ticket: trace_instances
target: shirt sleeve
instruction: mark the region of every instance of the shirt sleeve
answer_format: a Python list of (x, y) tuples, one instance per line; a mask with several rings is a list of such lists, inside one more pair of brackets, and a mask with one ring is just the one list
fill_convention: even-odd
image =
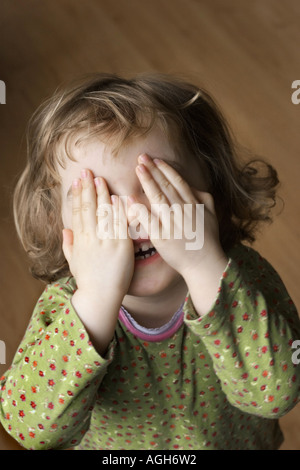
[(37, 450), (44, 449), (61, 449), (71, 447), (78, 444), (89, 426), (90, 418), (98, 387), (107, 370), (108, 365), (112, 360), (114, 349), (114, 339), (112, 342), (104, 359), (93, 348), (83, 324), (72, 307), (71, 300), (75, 288), (70, 278), (48, 285), (37, 303), (28, 327), (10, 368), (0, 380), (0, 419), (3, 426), (24, 448)]
[(215, 303), (206, 315), (199, 317), (196, 313), (189, 294), (184, 305), (185, 322), (192, 331), (201, 338), (212, 359), (215, 372), (220, 382), (222, 389), (230, 403), (244, 412), (267, 418), (279, 418), (293, 408), (299, 399), (300, 381), (299, 366), (293, 363), (293, 342), (300, 339), (300, 321), (295, 307), (281, 279), (273, 267), (254, 250), (241, 244), (233, 250), (221, 280)]

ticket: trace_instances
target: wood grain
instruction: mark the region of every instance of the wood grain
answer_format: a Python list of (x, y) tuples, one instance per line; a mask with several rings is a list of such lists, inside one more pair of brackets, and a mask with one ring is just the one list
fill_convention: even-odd
[[(27, 262), (14, 231), (11, 208), (11, 194), (17, 176), (24, 166), (26, 124), (34, 109), (59, 85), (77, 75), (93, 71), (113, 72), (128, 76), (147, 71), (157, 71), (178, 74), (208, 89), (220, 104), (235, 134), (242, 145), (263, 156), (277, 168), (281, 182), (280, 194), (285, 204), (283, 212), (260, 235), (255, 246), (278, 270), (298, 308), (300, 304), (299, 273), (300, 258), (299, 241), (299, 142), (300, 107), (291, 102), (291, 83), (300, 78), (299, 44), (300, 40), (300, 5), (298, 0), (225, 0), (107, 0), (62, 0), (58, 2), (34, 0), (2, 0), (0, 8), (0, 79), (5, 81), (7, 90), (7, 105), (0, 105), (0, 191), (0, 244), (1, 250), (0, 285), (1, 304), (0, 321), (0, 339), (6, 342), (7, 365), (0, 365), (0, 375), (5, 371), (12, 359), (30, 317), (32, 309), (43, 286), (29, 275)], [(280, 421), (286, 438), (282, 448), (300, 450), (300, 405)], [(14, 446), (1, 431), (0, 450)]]

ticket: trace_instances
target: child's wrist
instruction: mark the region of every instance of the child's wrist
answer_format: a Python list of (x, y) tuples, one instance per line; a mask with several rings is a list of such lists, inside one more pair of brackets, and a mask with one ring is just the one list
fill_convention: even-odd
[(101, 299), (108, 297), (118, 299), (123, 299), (127, 292), (124, 292), (123, 286), (119, 287), (116, 283), (113, 283), (106, 278), (106, 282), (79, 282), (77, 283), (78, 289), (75, 291), (80, 293), (80, 296), (85, 297), (96, 304), (100, 302), (101, 305)]
[(102, 311), (104, 307), (109, 307), (109, 311), (113, 308), (117, 308), (121, 304), (124, 297), (124, 294), (114, 289), (109, 290), (95, 286), (96, 287), (92, 287), (87, 288), (83, 287), (77, 289), (72, 298), (72, 304), (81, 302), (79, 304), (88, 309), (93, 309), (96, 315), (98, 311)]
[(228, 258), (221, 246), (211, 250), (205, 254), (198, 260), (197, 256), (194, 257), (192, 262), (188, 265), (184, 267), (180, 273), (187, 283), (192, 281), (195, 277), (195, 273), (196, 275), (201, 276), (217, 270), (222, 266), (224, 266), (224, 270), (228, 262)]
[(225, 270), (229, 260), (225, 254), (220, 252), (213, 257), (208, 259), (191, 269), (186, 271), (183, 276), (187, 285), (195, 309), (199, 316), (205, 315), (211, 307), (218, 293), (218, 289), (222, 275)]
[(121, 308), (122, 298), (114, 293), (110, 296), (107, 291), (105, 293), (91, 289), (85, 290), (78, 289), (74, 294), (71, 301), (73, 307), (77, 315), (80, 319), (86, 329), (95, 348), (102, 356), (106, 353), (107, 348), (113, 337), (118, 317), (120, 306)]

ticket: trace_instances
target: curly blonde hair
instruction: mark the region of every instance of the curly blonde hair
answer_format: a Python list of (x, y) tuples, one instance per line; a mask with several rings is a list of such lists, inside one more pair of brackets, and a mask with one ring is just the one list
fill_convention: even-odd
[(62, 250), (62, 234), (61, 201), (61, 185), (57, 164), (64, 165), (66, 157), (73, 159), (69, 144), (74, 137), (87, 138), (100, 135), (114, 138), (115, 152), (131, 137), (145, 135), (158, 123), (162, 124), (174, 145), (174, 150), (181, 155), (191, 154), (208, 172), (209, 190), (214, 198), (220, 229), (220, 240), (224, 250), (228, 250), (235, 244), (242, 241), (253, 242), (259, 222), (271, 222), (270, 210), (275, 204), (275, 189), (278, 183), (277, 173), (271, 165), (260, 159), (254, 159), (244, 162), (239, 159), (237, 148), (224, 117), (211, 97), (205, 90), (177, 78), (159, 74), (142, 74), (130, 80), (115, 75), (93, 74), (58, 91), (37, 109), (29, 122), (27, 136), (27, 164), (17, 183), (14, 194), (14, 213), (16, 228), (20, 239), (32, 262), (31, 271), (34, 277), (49, 282), (71, 273)]

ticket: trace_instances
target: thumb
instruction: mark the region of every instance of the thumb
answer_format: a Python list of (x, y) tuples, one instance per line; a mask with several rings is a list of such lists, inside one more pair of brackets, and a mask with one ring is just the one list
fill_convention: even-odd
[(73, 231), (69, 229), (63, 229), (62, 233), (63, 235), (63, 242), (62, 247), (65, 257), (69, 264), (71, 258), (73, 246)]

